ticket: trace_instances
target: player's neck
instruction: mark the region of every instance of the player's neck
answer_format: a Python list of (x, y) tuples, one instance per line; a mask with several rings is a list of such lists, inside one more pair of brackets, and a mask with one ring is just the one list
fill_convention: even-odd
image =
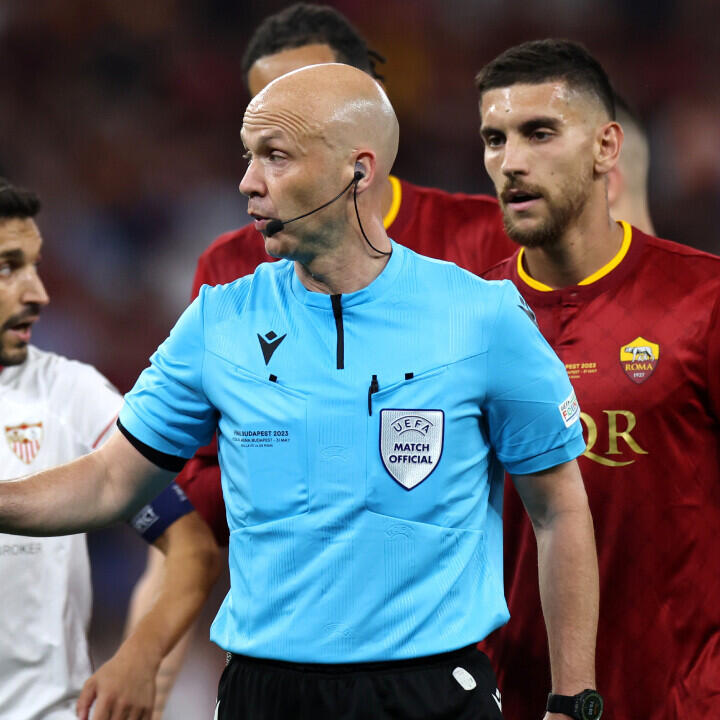
[(524, 263), (526, 272), (534, 279), (553, 289), (558, 289), (576, 285), (610, 262), (620, 250), (623, 238), (623, 229), (608, 215), (607, 206), (602, 206), (602, 212), (584, 212), (572, 226), (568, 227), (560, 241), (549, 247), (525, 248)]
[[(353, 237), (307, 262), (295, 261), (295, 270), (302, 284), (310, 291), (327, 294), (346, 294), (358, 291), (370, 285), (382, 272), (388, 261), (390, 255), (379, 255), (369, 247), (362, 236), (357, 233), (357, 237)], [(391, 247), (388, 237), (379, 221), (371, 221), (365, 229), (373, 246), (387, 253)]]

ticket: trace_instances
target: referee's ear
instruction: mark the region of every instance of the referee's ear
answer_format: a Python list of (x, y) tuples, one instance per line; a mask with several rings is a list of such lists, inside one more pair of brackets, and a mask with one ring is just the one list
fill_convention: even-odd
[(377, 159), (374, 153), (370, 150), (360, 151), (356, 157), (354, 164), (354, 174), (355, 182), (358, 194), (362, 193), (370, 187), (376, 179), (377, 171)]

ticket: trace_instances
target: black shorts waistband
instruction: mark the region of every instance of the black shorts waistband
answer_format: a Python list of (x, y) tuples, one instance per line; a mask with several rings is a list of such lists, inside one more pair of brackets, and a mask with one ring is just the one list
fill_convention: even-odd
[(303, 673), (338, 674), (345, 674), (388, 671), (393, 672), (435, 666), (466, 658), (471, 655), (485, 657), (475, 643), (465, 647), (444, 653), (400, 660), (366, 662), (338, 664), (334, 663), (327, 664), (321, 663), (299, 663), (280, 660), (254, 657), (232, 653), (228, 653), (228, 664), (235, 663), (280, 668)]

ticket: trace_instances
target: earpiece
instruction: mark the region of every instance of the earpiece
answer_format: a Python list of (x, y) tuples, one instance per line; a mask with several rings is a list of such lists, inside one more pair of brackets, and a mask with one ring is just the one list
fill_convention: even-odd
[(356, 162), (355, 167), (354, 177), (354, 181), (357, 182), (365, 177), (365, 172), (363, 167), (360, 162)]

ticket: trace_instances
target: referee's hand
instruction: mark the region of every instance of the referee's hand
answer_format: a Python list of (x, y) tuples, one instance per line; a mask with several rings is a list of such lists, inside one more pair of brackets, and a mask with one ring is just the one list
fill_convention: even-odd
[(95, 704), (91, 720), (152, 720), (155, 692), (155, 681), (159, 664), (142, 653), (135, 652), (123, 645), (113, 657), (96, 671), (84, 684), (76, 706), (79, 720), (89, 720), (91, 707)]

